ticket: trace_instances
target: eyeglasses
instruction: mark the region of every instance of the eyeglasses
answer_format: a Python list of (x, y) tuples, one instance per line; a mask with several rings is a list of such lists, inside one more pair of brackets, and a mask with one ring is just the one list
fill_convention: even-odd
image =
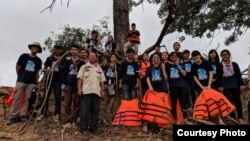
[(228, 56), (228, 54), (223, 54), (220, 56)]

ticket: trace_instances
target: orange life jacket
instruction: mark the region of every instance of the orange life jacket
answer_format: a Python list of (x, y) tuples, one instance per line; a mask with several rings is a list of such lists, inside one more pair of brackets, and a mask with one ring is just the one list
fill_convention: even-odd
[[(8, 96), (4, 98), (3, 101), (6, 106), (11, 107), (12, 105), (14, 96), (16, 89), (14, 86), (10, 91), (8, 95), (6, 95)], [(21, 110), (23, 106), (25, 98), (25, 95), (23, 95), (20, 102), (19, 110)]]
[(150, 67), (150, 62), (149, 61), (143, 62), (145, 61), (141, 62), (141, 68), (140, 79), (141, 79), (145, 76), (147, 68)]
[[(140, 43), (140, 37), (138, 36), (129, 36), (128, 39), (129, 42), (135, 42)], [(131, 29), (129, 34), (133, 34), (131, 33), (135, 31), (133, 31)], [(137, 29), (136, 32), (138, 32)]]
[(194, 110), (193, 118), (196, 119), (204, 119), (208, 120), (210, 117), (214, 117), (218, 115), (219, 115), (222, 117), (228, 116), (229, 114), (235, 110), (235, 106), (233, 106), (227, 98), (221, 93), (215, 90), (211, 89), (204, 89), (201, 93), (197, 99), (195, 103)]
[(122, 100), (121, 104), (117, 112), (116, 113), (115, 118), (112, 124), (112, 125), (125, 126), (141, 126), (141, 119), (139, 118), (140, 110), (138, 104), (138, 99), (134, 99), (132, 100)]
[(153, 122), (160, 126), (166, 127), (170, 127), (170, 125), (176, 122), (180, 123), (184, 121), (183, 114), (178, 100), (176, 108), (177, 114), (177, 122), (174, 118), (171, 111), (171, 103), (170, 96), (167, 94), (163, 92), (157, 92), (150, 90), (148, 90), (144, 96), (141, 108), (142, 110), (141, 119), (146, 121)]

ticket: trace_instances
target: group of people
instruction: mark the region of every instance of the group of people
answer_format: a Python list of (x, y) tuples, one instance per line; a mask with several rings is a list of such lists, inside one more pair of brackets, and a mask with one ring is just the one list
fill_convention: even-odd
[[(142, 94), (145, 94), (148, 89), (159, 92), (164, 92), (169, 94), (171, 99), (172, 113), (175, 119), (177, 115), (176, 106), (179, 100), (184, 117), (187, 117), (187, 109), (194, 106), (197, 97), (203, 89), (211, 88), (223, 93), (229, 101), (235, 105), (239, 122), (244, 124), (240, 95), (241, 91), (245, 88), (238, 63), (231, 61), (231, 54), (229, 50), (222, 50), (219, 56), (216, 50), (210, 50), (208, 54), (208, 58), (204, 58), (199, 51), (196, 50), (191, 52), (187, 50), (180, 52), (180, 43), (176, 41), (173, 45), (174, 51), (170, 53), (166, 51), (161, 53), (160, 46), (156, 44), (154, 53), (149, 56), (148, 54), (142, 54), (142, 58), (138, 58), (138, 44), (140, 44), (139, 31), (135, 29), (135, 24), (132, 24), (132, 30), (129, 32), (128, 41), (124, 46), (126, 60), (119, 60), (115, 52), (116, 46), (111, 35), (104, 47), (111, 54), (107, 64), (98, 64), (98, 53), (93, 47), (98, 45), (97, 32), (93, 30), (91, 38), (87, 40), (88, 48), (81, 48), (77, 45), (70, 46), (70, 55), (65, 58), (62, 55), (63, 51), (63, 47), (59, 45), (55, 45), (53, 49), (53, 54), (47, 58), (42, 69), (42, 60), (36, 54), (41, 53), (42, 49), (39, 43), (35, 42), (28, 45), (31, 52), (23, 54), (19, 57), (16, 66), (17, 77), (16, 90), (13, 100), (13, 104), (10, 111), (10, 115), (7, 126), (17, 122), (23, 122), (27, 120), (27, 114), (31, 92), (35, 87), (39, 87), (39, 72), (41, 68), (48, 80), (52, 78), (45, 101), (45, 105), (43, 106), (40, 114), (38, 120), (43, 120), (48, 114), (49, 100), (53, 89), (55, 100), (54, 121), (60, 121), (62, 113), (61, 110), (61, 103), (62, 85), (65, 84), (64, 107), (64, 113), (66, 115), (66, 127), (75, 128), (77, 124), (77, 119), (80, 115), (80, 132), (85, 135), (90, 131), (96, 135), (101, 134), (97, 127), (100, 110), (100, 97), (106, 95), (110, 95), (110, 101), (107, 110), (110, 114), (112, 112), (116, 93), (121, 94), (123, 99), (132, 100), (139, 97), (138, 89), (142, 88)], [(25, 99), (24, 105), (20, 111), (19, 104), (24, 93)], [(233, 112), (230, 116), (236, 117)], [(249, 75), (248, 77), (249, 87), (250, 87)]]

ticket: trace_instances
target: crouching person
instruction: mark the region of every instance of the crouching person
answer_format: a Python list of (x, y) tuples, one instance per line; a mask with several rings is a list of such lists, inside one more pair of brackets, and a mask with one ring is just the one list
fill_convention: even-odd
[(99, 65), (97, 63), (97, 52), (92, 51), (90, 54), (89, 58), (89, 62), (81, 67), (77, 75), (78, 81), (77, 86), (78, 84), (78, 95), (81, 96), (80, 101), (80, 131), (87, 139), (88, 135), (88, 131), (92, 132), (95, 135), (99, 135), (101, 134), (100, 130), (97, 129), (98, 120), (100, 109), (100, 99), (104, 94), (105, 90), (104, 85), (104, 81), (106, 81), (103, 71)]
[[(16, 67), (16, 72), (18, 76), (16, 84), (16, 91), (13, 98), (13, 102), (10, 111), (10, 117), (6, 125), (10, 125), (19, 121), (24, 122), (27, 120), (26, 117), (26, 113), (28, 112), (29, 102), (32, 90), (35, 86), (35, 85), (38, 81), (39, 77), (39, 71), (41, 68), (42, 63), (41, 58), (37, 57), (37, 53), (42, 53), (42, 49), (39, 42), (35, 42), (32, 44), (28, 45), (28, 46), (31, 51), (30, 53), (25, 53), (20, 56), (17, 62)], [(20, 103), (23, 95), (25, 95), (25, 98), (24, 103), (21, 109), (20, 108)]]

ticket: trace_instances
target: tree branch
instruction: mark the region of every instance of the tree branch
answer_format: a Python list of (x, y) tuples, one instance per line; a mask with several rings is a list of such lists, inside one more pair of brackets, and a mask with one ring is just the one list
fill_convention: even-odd
[(148, 54), (152, 51), (154, 50), (154, 46), (156, 45), (160, 45), (165, 35), (167, 30), (171, 23), (172, 25), (173, 21), (173, 17), (174, 9), (173, 10), (174, 5), (174, 1), (172, 0), (170, 1), (169, 2), (168, 10), (169, 12), (168, 16), (165, 20), (165, 22), (160, 34), (157, 40), (154, 44), (154, 45), (151, 46), (144, 51), (143, 54), (139, 55), (139, 58), (142, 58), (142, 55), (146, 53), (147, 54)]

